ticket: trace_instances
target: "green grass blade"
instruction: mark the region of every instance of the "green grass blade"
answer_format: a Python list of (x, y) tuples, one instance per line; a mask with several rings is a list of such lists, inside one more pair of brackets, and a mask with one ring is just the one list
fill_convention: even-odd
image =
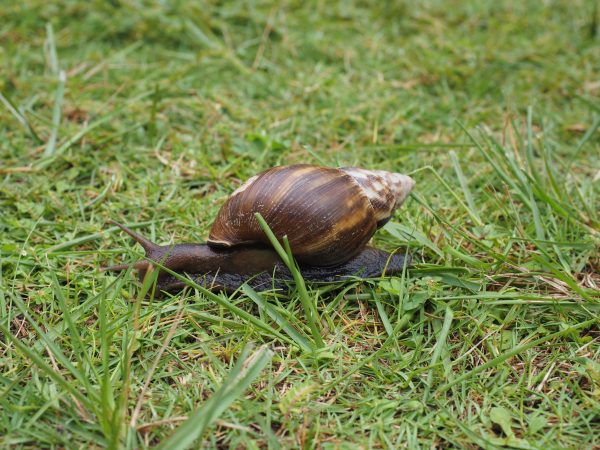
[(577, 158), (581, 150), (585, 145), (593, 136), (600, 126), (600, 115), (595, 115), (594, 120), (590, 128), (586, 131), (584, 135), (578, 143), (576, 147), (568, 160), (566, 165), (567, 169), (565, 170), (570, 170), (574, 162)]
[(55, 96), (55, 100), (52, 119), (52, 125), (51, 134), (46, 146), (44, 153), (44, 157), (49, 157), (54, 154), (56, 147), (56, 142), (61, 121), (63, 100), (66, 80), (66, 75), (64, 71), (60, 71), (58, 75), (58, 82)]
[(450, 306), (447, 306), (445, 312), (444, 321), (438, 336), (436, 345), (431, 358), (429, 374), (428, 372), (426, 385), (423, 397), (423, 404), (428, 401), (433, 379), (433, 372), (435, 369), (439, 358), (444, 348), (446, 348), (448, 336), (454, 315), (453, 311)]
[[(87, 369), (91, 371), (95, 379), (99, 379), (98, 372), (97, 372), (85, 343), (83, 341), (74, 321), (74, 317), (70, 310), (68, 309), (66, 299), (55, 272), (52, 272), (53, 288), (54, 294), (62, 314), (63, 320), (65, 321), (71, 337), (73, 348), (79, 359), (78, 363), (83, 367), (83, 360), (87, 365)], [(58, 332), (60, 328), (56, 326), (54, 328)]]
[(7, 109), (16, 119), (21, 125), (25, 127), (29, 134), (36, 142), (36, 143), (41, 144), (43, 141), (38, 135), (33, 127), (29, 121), (25, 116), (14, 104), (10, 99), (6, 93), (0, 92), (0, 101)]
[(193, 445), (196, 440), (203, 436), (206, 431), (211, 425), (234, 401), (238, 399), (256, 378), (272, 358), (272, 352), (263, 347), (249, 356), (247, 349), (242, 353), (237, 362), (219, 388), (202, 406), (189, 416), (187, 420), (179, 426), (175, 432), (168, 438), (160, 443), (157, 449), (184, 450)]
[(393, 327), (385, 310), (382, 304), (377, 295), (372, 295), (380, 318), (389, 337), (393, 334)]
[(46, 23), (46, 33), (47, 35), (45, 43), (45, 50), (46, 50), (49, 67), (50, 70), (53, 75), (58, 75), (60, 68), (56, 47), (56, 45), (53, 28), (51, 23)]
[(435, 168), (430, 166), (425, 166), (413, 172), (413, 174), (421, 171), (426, 170), (432, 173), (442, 185), (446, 190), (457, 202), (469, 215), (476, 224), (481, 225), (481, 221), (475, 213), (475, 209), (470, 209), (460, 198), (455, 191), (443, 178)]
[(240, 290), (251, 299), (275, 321), (297, 345), (303, 352), (310, 352), (314, 350), (313, 346), (308, 338), (291, 324), (288, 320), (273, 307), (257, 292), (247, 284), (243, 284)]
[(12, 341), (16, 348), (22, 353), (43, 372), (50, 378), (79, 401), (82, 405), (91, 410), (91, 400), (80, 392), (73, 383), (62, 376), (57, 372), (37, 353), (32, 350), (18, 338), (14, 336), (4, 324), (0, 324), (0, 331), (2, 331), (3, 335)]
[(484, 222), (482, 222), (476, 207), (473, 196), (469, 188), (468, 183), (460, 165), (455, 151), (450, 151), (449, 154), (462, 190), (469, 209), (469, 214), (472, 218), (476, 219), (475, 222), (478, 226), (482, 226)]
[(75, 379), (79, 382), (81, 386), (85, 388), (89, 396), (92, 400), (96, 400), (96, 397), (86, 376), (80, 369), (76, 368), (70, 360), (62, 351), (56, 343), (51, 337), (49, 333), (44, 332), (36, 321), (30, 315), (27, 308), (21, 299), (16, 296), (13, 296), (13, 302), (17, 305), (21, 312), (43, 341), (52, 355), (64, 368), (68, 370)]
[(309, 325), (316, 348), (322, 348), (324, 345), (317, 323), (319, 319), (316, 307), (309, 299), (305, 284), (299, 269), (295, 262), (286, 236), (282, 237), (285, 248), (281, 245), (276, 237), (260, 213), (255, 213), (255, 216), (261, 227), (267, 236), (271, 244), (291, 273), (296, 284), (307, 321)]
[(532, 348), (540, 345), (544, 343), (571, 333), (578, 329), (587, 327), (600, 321), (597, 317), (566, 328), (562, 330), (528, 342), (520, 345), (509, 350), (496, 357), (484, 364), (480, 365), (468, 372), (462, 374), (450, 382), (443, 385), (437, 389), (436, 394), (442, 394), (452, 387), (490, 368), (498, 366), (507, 360)]

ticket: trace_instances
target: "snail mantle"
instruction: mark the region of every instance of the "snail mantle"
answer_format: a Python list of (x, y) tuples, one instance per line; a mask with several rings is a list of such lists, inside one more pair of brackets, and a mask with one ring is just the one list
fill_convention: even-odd
[[(413, 179), (403, 174), (357, 168), (335, 168), (301, 164), (275, 167), (254, 176), (233, 192), (219, 211), (210, 231), (207, 243), (189, 243), (159, 246), (123, 225), (114, 223), (138, 242), (146, 251), (146, 259), (133, 264), (142, 280), (154, 260), (174, 272), (190, 277), (197, 283), (213, 290), (234, 291), (246, 282), (256, 290), (285, 289), (292, 276), (271, 245), (254, 214), (260, 213), (277, 238), (288, 237), (291, 250), (304, 279), (311, 282), (331, 282), (354, 276), (368, 278), (401, 272), (410, 260), (402, 254), (392, 254), (367, 245), (376, 230), (388, 222), (394, 212), (405, 200), (415, 184)], [(157, 291), (176, 292), (187, 285), (164, 270), (157, 277)], [(105, 268), (116, 271), (130, 269), (129, 263)]]

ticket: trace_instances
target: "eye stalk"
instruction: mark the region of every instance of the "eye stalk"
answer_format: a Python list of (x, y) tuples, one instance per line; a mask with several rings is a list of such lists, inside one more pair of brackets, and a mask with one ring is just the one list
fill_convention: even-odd
[[(165, 256), (167, 256), (168, 246), (161, 246), (152, 242), (143, 236), (137, 233), (126, 226), (113, 220), (108, 220), (111, 224), (115, 225), (132, 237), (137, 242), (142, 246), (148, 259), (156, 262), (160, 262), (164, 265)], [(131, 264), (122, 264), (105, 267), (101, 270), (108, 271), (123, 271), (132, 268), (137, 269), (141, 280), (152, 265), (148, 260), (142, 260)]]

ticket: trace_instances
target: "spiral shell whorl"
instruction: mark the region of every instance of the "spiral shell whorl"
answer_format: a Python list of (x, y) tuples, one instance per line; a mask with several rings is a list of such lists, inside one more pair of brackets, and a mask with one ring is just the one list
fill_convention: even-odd
[(398, 173), (394, 173), (382, 170), (370, 170), (354, 167), (347, 167), (340, 169), (352, 177), (361, 187), (368, 198), (375, 212), (375, 216), (379, 227), (389, 220), (395, 209), (399, 207), (404, 201), (415, 185), (415, 181), (409, 176)]

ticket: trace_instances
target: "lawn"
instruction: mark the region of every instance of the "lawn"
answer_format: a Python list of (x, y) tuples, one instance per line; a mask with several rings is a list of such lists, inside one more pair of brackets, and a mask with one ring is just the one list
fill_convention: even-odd
[[(0, 445), (5, 448), (299, 448), (600, 448), (600, 12), (596, 1), (435, 1), (327, 2), (84, 0), (3, 0), (0, 11)], [(290, 295), (244, 289), (232, 296), (191, 289), (169, 298), (152, 297), (151, 277), (141, 284), (132, 273), (109, 274), (100, 267), (138, 259), (142, 249), (108, 221), (124, 222), (158, 243), (203, 241), (226, 196), (257, 172), (273, 166), (301, 162), (393, 170), (411, 175), (418, 182), (412, 195), (374, 240), (379, 248), (412, 254), (413, 264), (405, 274), (382, 279), (293, 287)]]

